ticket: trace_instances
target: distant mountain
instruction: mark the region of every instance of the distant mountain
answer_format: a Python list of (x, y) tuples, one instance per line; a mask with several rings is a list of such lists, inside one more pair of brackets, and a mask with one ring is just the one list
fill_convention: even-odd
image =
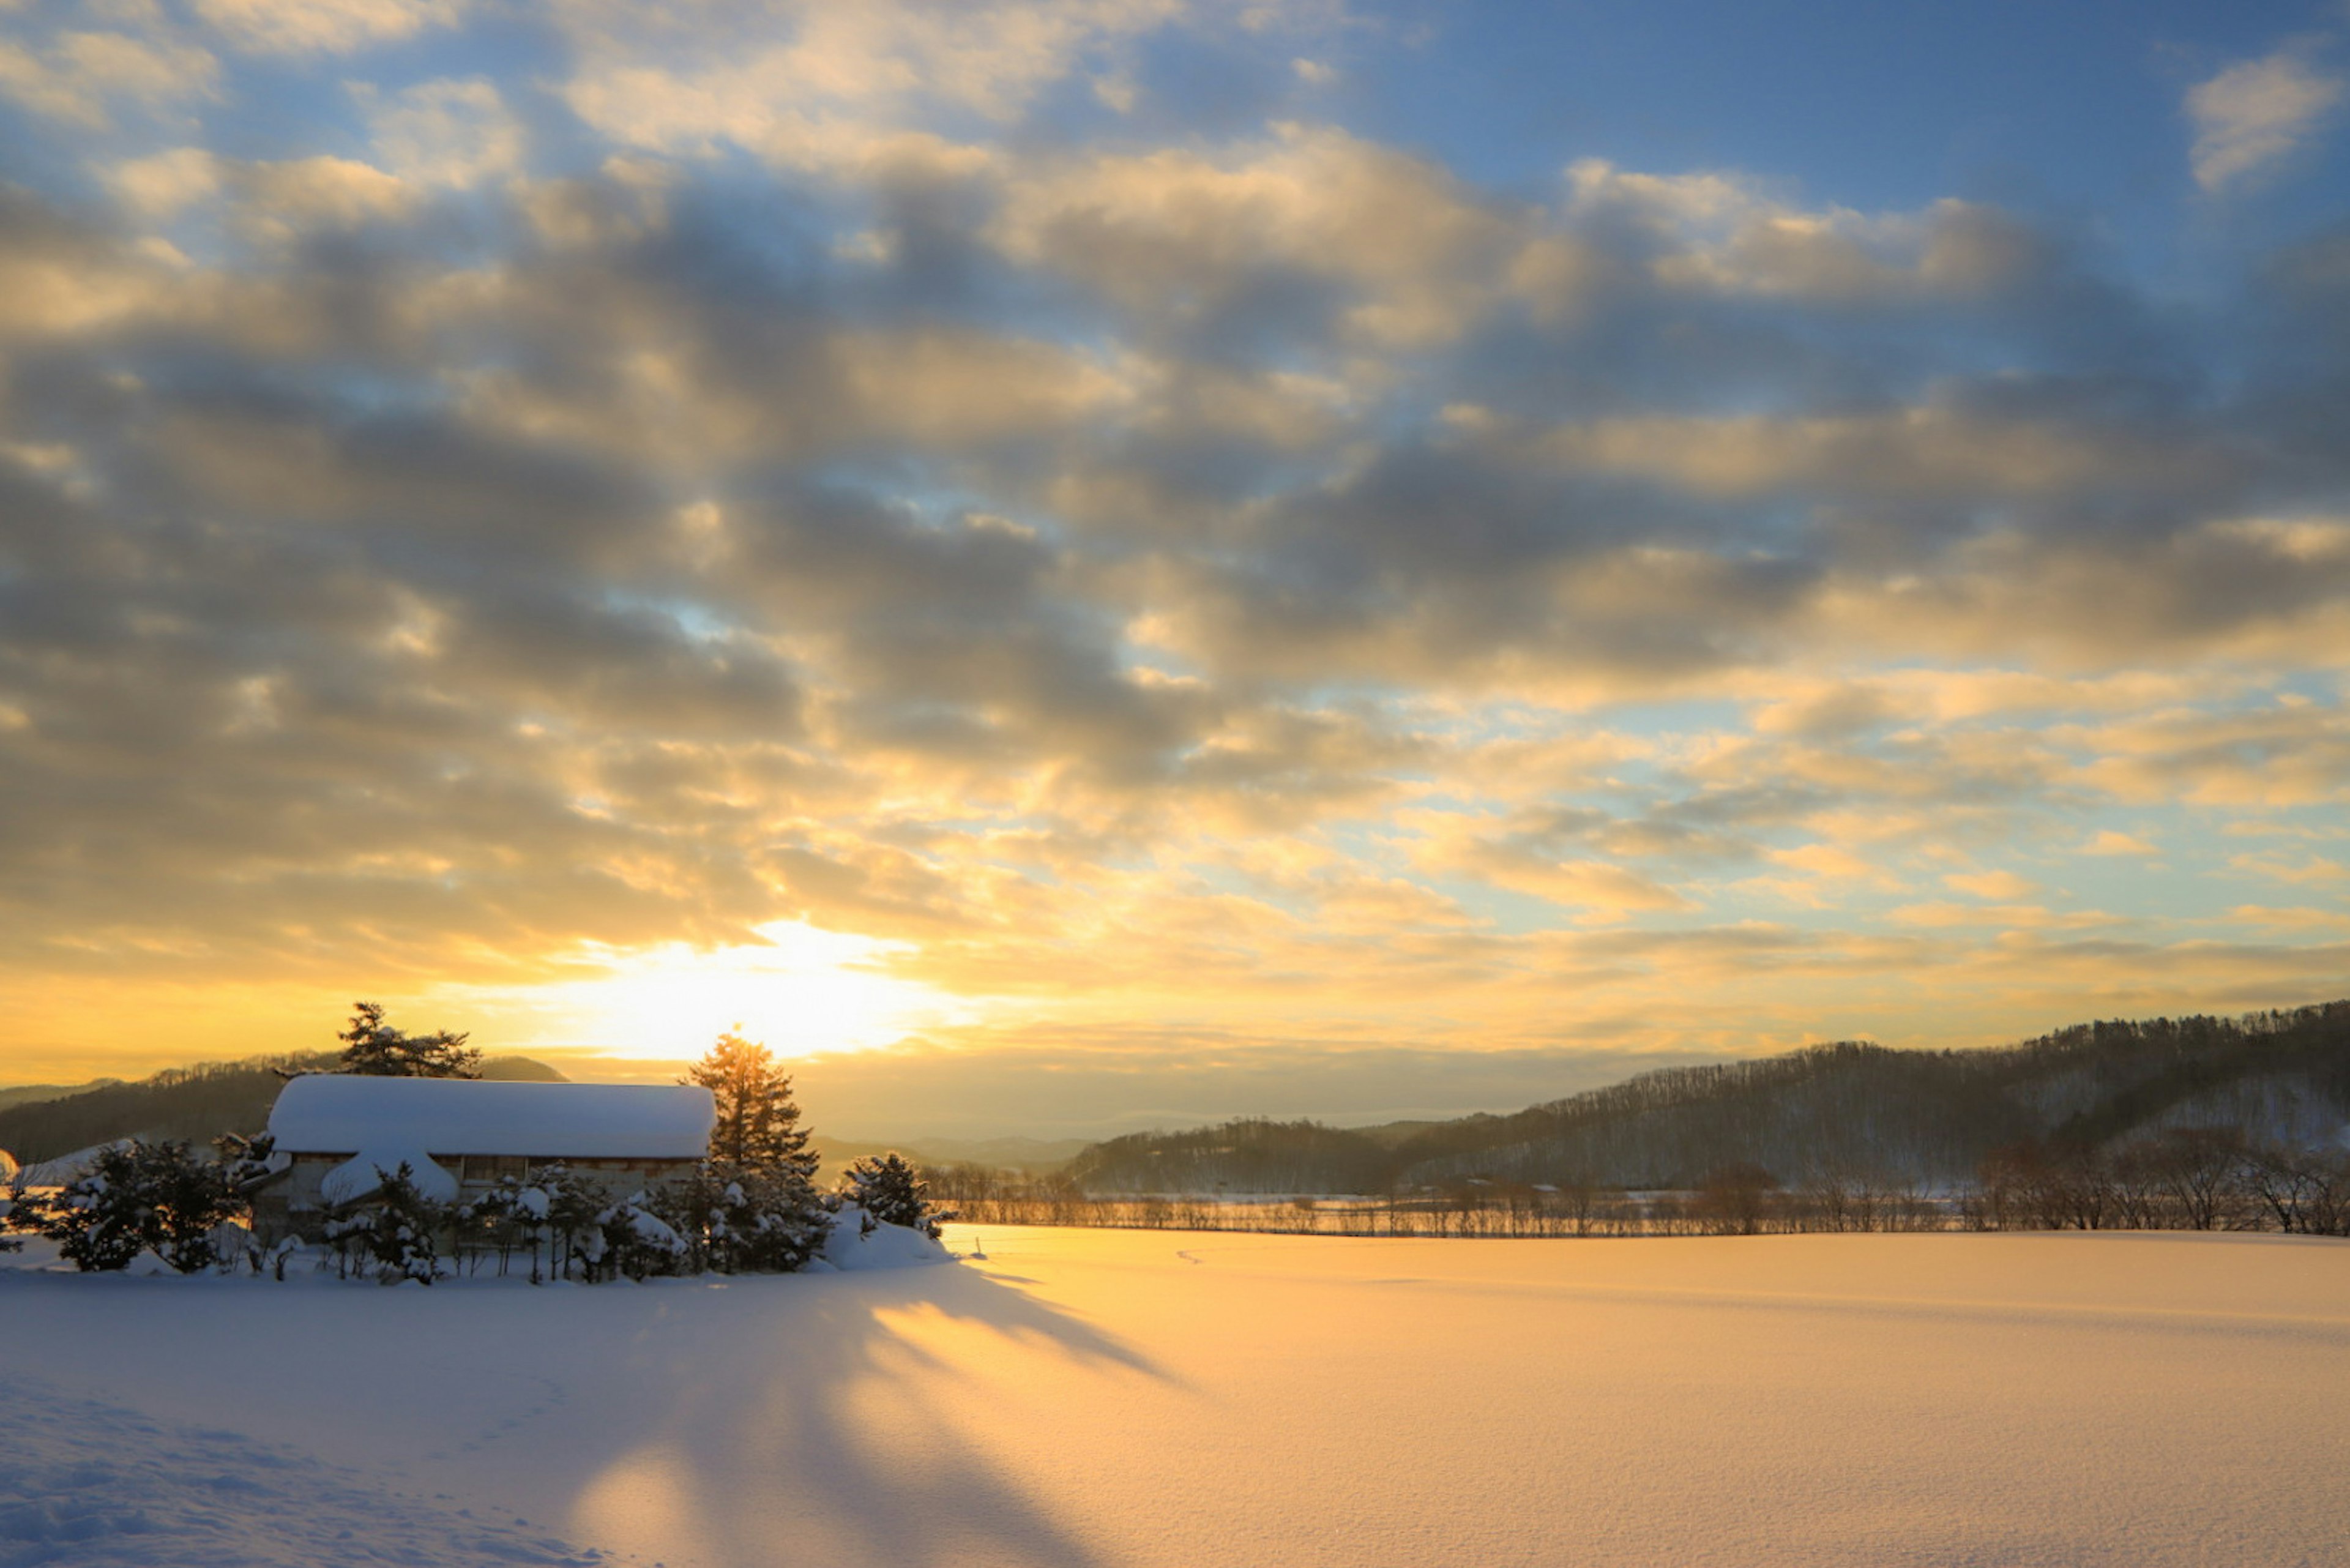
[(1837, 1169), (1935, 1183), (1967, 1180), (1991, 1150), (2033, 1139), (2104, 1147), (2167, 1127), (2222, 1126), (2258, 1139), (2306, 1147), (2341, 1142), (2350, 1131), (2350, 1001), (2283, 1012), (2083, 1024), (2009, 1047), (1970, 1051), (1902, 1051), (1847, 1042), (1751, 1062), (1664, 1070), (1504, 1116), (1479, 1116), (1418, 1127), (1342, 1130), (1307, 1123), (1245, 1121), (1186, 1133), (1139, 1135), (1092, 1146), (1068, 1169), (1087, 1191), (1362, 1192), (1482, 1179), (1685, 1189), (1726, 1166), (1756, 1165), (1784, 1181)]
[(1083, 1139), (1053, 1140), (1014, 1137), (983, 1139), (930, 1138), (894, 1141), (845, 1140), (813, 1133), (808, 1143), (820, 1158), (819, 1181), (829, 1181), (859, 1158), (894, 1151), (924, 1166), (936, 1167), (970, 1163), (998, 1169), (1017, 1169), (1036, 1177), (1055, 1172), (1090, 1146)]
[(1092, 1146), (1072, 1161), (1066, 1171), (1088, 1195), (1124, 1192), (1364, 1192), (1382, 1189), (1394, 1179), (1399, 1155), (1365, 1133), (1325, 1127), (1314, 1122), (1244, 1119), (1189, 1132), (1133, 1134)]
[[(166, 1070), (136, 1083), (109, 1080), (57, 1093), (54, 1097), (0, 1104), (0, 1147), (27, 1166), (120, 1138), (174, 1139), (203, 1145), (227, 1132), (250, 1133), (262, 1129), (284, 1080), (281, 1072), (329, 1070), (337, 1060), (335, 1053), (317, 1052)], [(484, 1059), (484, 1076), (494, 1079), (561, 1082), (565, 1075), (535, 1059), (511, 1055)]]
[(77, 1085), (26, 1085), (0, 1087), (0, 1108), (22, 1103), (59, 1098), (73, 1094), (119, 1084), (121, 1080), (114, 1078), (101, 1078)]
[(1091, 1145), (1083, 1138), (1045, 1139), (1024, 1137), (1006, 1137), (977, 1139), (921, 1137), (899, 1150), (932, 1165), (972, 1163), (1001, 1169), (1018, 1169), (1039, 1175), (1060, 1169)]
[(487, 1081), (570, 1082), (567, 1075), (553, 1066), (533, 1058), (515, 1054), (485, 1057), (481, 1064), (482, 1076)]

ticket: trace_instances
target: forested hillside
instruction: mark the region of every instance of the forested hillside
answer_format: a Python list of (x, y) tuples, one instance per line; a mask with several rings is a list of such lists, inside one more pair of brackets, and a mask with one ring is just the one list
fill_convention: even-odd
[(1391, 1180), (1397, 1156), (1367, 1133), (1332, 1128), (1309, 1121), (1287, 1122), (1248, 1119), (1187, 1132), (1131, 1135), (1088, 1147), (1069, 1167), (1066, 1174), (1087, 1192), (1356, 1192), (1378, 1190)]
[(1752, 1062), (1667, 1070), (1503, 1116), (1474, 1116), (1427, 1127), (1397, 1142), (1387, 1128), (1355, 1133), (1305, 1123), (1245, 1122), (1173, 1135), (1138, 1135), (1093, 1147), (1070, 1167), (1089, 1192), (1366, 1192), (1468, 1180), (1685, 1189), (1730, 1166), (1754, 1166), (1786, 1182), (1836, 1169), (1935, 1184), (1970, 1179), (1991, 1151), (2028, 1142), (2098, 1148), (2160, 1127), (2223, 1127), (2255, 1141), (2302, 1147), (2335, 1142), (2350, 1126), (2350, 1001), (2282, 1012), (2083, 1024), (2002, 1049), (1924, 1052), (1845, 1042)]

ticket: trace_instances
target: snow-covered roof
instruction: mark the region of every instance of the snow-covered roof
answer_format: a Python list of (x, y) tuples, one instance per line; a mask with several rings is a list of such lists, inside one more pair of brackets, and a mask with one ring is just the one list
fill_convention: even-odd
[(451, 1204), (460, 1197), (461, 1186), (458, 1179), (420, 1150), (363, 1148), (357, 1156), (326, 1173), (320, 1181), (319, 1195), (330, 1205), (352, 1203), (374, 1193), (383, 1185), (383, 1178), (406, 1167), (411, 1184), (419, 1195), (431, 1201)]
[(289, 1081), (280, 1092), (268, 1122), (278, 1150), (303, 1153), (403, 1148), (434, 1153), (585, 1158), (697, 1158), (705, 1155), (715, 1113), (711, 1091), (698, 1085), (618, 1085), (326, 1075), (307, 1075)]

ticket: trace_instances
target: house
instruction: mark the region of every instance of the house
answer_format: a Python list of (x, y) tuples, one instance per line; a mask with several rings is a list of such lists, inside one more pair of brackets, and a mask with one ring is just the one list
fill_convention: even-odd
[(535, 1166), (559, 1162), (620, 1197), (686, 1176), (706, 1155), (716, 1112), (712, 1093), (700, 1085), (621, 1085), (352, 1075), (317, 1074), (293, 1078), (279, 1092), (267, 1126), (274, 1143), (270, 1174), (251, 1189), (256, 1231), (266, 1239), (295, 1232), (314, 1237), (330, 1209), (363, 1199), (380, 1186), (379, 1173), (406, 1164), (421, 1194), (440, 1202), (460, 1202)]

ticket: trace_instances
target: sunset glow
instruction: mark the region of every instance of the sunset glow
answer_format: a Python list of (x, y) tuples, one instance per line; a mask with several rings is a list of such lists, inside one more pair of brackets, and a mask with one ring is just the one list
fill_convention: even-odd
[(567, 1054), (577, 1052), (684, 1061), (702, 1056), (721, 1032), (735, 1032), (794, 1058), (884, 1046), (971, 1011), (930, 987), (893, 977), (878, 965), (906, 944), (880, 942), (778, 920), (760, 929), (764, 941), (702, 951), (679, 942), (635, 954), (583, 955), (577, 967), (596, 971), (592, 977), (499, 992), (494, 988), (437, 995), (432, 1003), (452, 1013), (469, 1011), (498, 1017), (505, 1028), (502, 1043), (525, 1053)]

